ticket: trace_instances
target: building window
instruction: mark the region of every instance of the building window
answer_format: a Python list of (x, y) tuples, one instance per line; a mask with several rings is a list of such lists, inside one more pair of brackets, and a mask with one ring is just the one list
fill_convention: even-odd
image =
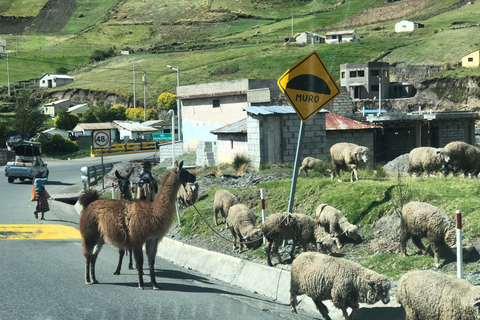
[(469, 57), (468, 60), (468, 62), (473, 62), (473, 57)]
[(337, 36), (336, 35), (332, 35), (332, 39), (337, 39)]
[(220, 100), (218, 99), (214, 99), (213, 102), (213, 108), (217, 108), (220, 107)]
[(231, 144), (231, 149), (235, 148), (234, 147), (234, 143), (233, 140), (230, 140)]
[(360, 77), (364, 77), (364, 70), (359, 70), (357, 74), (359, 78)]
[(344, 70), (341, 74), (342, 79), (346, 78), (345, 77), (345, 73)]
[(371, 70), (370, 72), (370, 76), (374, 77), (379, 76), (379, 70)]
[(350, 78), (353, 78), (357, 76), (356, 73), (357, 75), (356, 71), (350, 71)]
[(384, 70), (383, 73), (385, 78), (388, 78), (388, 70)]
[(359, 70), (357, 71), (350, 71), (350, 76), (351, 78), (358, 77), (364, 77), (364, 70)]
[(379, 85), (371, 85), (371, 92), (378, 92), (379, 90)]

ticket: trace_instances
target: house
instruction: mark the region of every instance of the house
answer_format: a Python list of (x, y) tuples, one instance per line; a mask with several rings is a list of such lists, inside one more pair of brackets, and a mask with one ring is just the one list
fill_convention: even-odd
[(244, 79), (239, 80), (183, 86), (177, 87), (177, 98), (181, 100), (181, 112), (182, 118), (181, 122), (184, 145), (185, 150), (196, 150), (198, 141), (217, 141), (217, 136), (211, 131), (229, 124), (246, 118), (247, 114), (244, 108), (252, 106), (278, 104), (287, 104), (287, 100), (278, 87), (276, 79)]
[(49, 115), (52, 117), (54, 117), (58, 115), (58, 113), (62, 107), (66, 107), (67, 109), (75, 105), (75, 103), (67, 99), (61, 99), (63, 100), (59, 100), (44, 104), (43, 107), (44, 114)]
[(305, 31), (306, 32), (299, 33), (295, 35), (292, 37), (286, 39), (286, 42), (304, 43), (307, 44), (318, 44), (325, 43), (325, 41), (326, 37), (318, 34)]
[(357, 35), (355, 30), (346, 30), (344, 31), (338, 31), (328, 32), (324, 35), (326, 36), (325, 42), (330, 44), (333, 43), (352, 42), (359, 43), (360, 41)]
[(405, 20), (404, 20), (395, 24), (395, 31), (396, 33), (403, 32), (410, 32), (416, 30), (414, 29), (423, 28), (424, 26), (424, 24), (419, 23), (411, 21)]
[(129, 121), (120, 121), (114, 120), (113, 123), (117, 126), (121, 139), (125, 139), (126, 136), (130, 140), (135, 140), (135, 141), (140, 139), (144, 141), (152, 141), (152, 134), (157, 132), (158, 130), (152, 127), (143, 125), (139, 122)]
[(467, 54), (462, 57), (462, 67), (479, 67), (480, 65), (480, 49), (478, 49), (474, 51)]
[(247, 125), (247, 118), (241, 120), (227, 125), (214, 130), (212, 130), (212, 134), (217, 135), (217, 164), (224, 163), (232, 163), (236, 155), (248, 155)]
[(6, 54), (6, 39), (2, 37), (0, 37), (0, 54)]
[(42, 137), (45, 141), (49, 141), (54, 134), (58, 134), (62, 136), (63, 138), (68, 139), (70, 138), (70, 132), (68, 131), (63, 130), (55, 128), (52, 128), (45, 130), (38, 133), (30, 140), (33, 141), (34, 141), (34, 139)]
[[(146, 121), (141, 123), (141, 125), (151, 127), (157, 130), (156, 132), (151, 132), (154, 133), (171, 133), (172, 129), (171, 123), (168, 123), (164, 121), (160, 120), (148, 120)], [(178, 127), (176, 124), (174, 128), (175, 130), (175, 140), (178, 140)]]
[(42, 76), (39, 80), (39, 87), (42, 88), (50, 88), (63, 86), (73, 82), (74, 78), (66, 75), (50, 74), (47, 73)]
[(106, 122), (104, 123), (79, 123), (72, 131), (77, 143), (79, 149), (84, 149), (89, 150), (92, 145), (92, 131), (99, 130), (110, 130), (110, 140), (113, 142), (111, 143), (120, 141), (120, 137), (118, 129), (116, 125), (110, 122)]
[(68, 108), (67, 112), (70, 113), (75, 114), (80, 118), (82, 117), (85, 112), (89, 109), (89, 105), (86, 103), (82, 103), (84, 104), (78, 104)]

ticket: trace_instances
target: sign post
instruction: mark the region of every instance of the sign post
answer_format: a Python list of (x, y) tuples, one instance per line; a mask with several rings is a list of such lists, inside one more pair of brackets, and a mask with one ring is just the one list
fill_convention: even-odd
[(105, 169), (103, 159), (103, 149), (108, 148), (106, 149), (110, 148), (111, 144), (110, 135), (110, 130), (96, 130), (92, 132), (93, 148), (97, 149), (100, 148), (101, 150), (101, 154), (102, 176), (102, 189), (104, 189), (104, 183)]
[(293, 174), (291, 190), (288, 208), (288, 212), (292, 212), (297, 179), (298, 173), (298, 169), (304, 132), (304, 123), (314, 116), (319, 110), (323, 109), (326, 105), (334, 100), (341, 92), (340, 88), (328, 70), (316, 51), (313, 51), (296, 64), (282, 75), (277, 82), (280, 89), (287, 98), (301, 120)]

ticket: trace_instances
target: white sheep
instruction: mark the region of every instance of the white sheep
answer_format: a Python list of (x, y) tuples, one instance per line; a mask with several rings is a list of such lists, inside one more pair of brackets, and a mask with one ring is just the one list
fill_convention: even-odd
[(424, 172), (428, 174), (445, 170), (447, 165), (450, 160), (450, 150), (443, 148), (423, 147), (419, 147), (411, 150), (409, 154), (409, 165), (408, 172), (411, 176), (415, 173), (420, 174)]
[(408, 272), (401, 277), (398, 283), (397, 290), (397, 300), (405, 310), (406, 316), (406, 320), (471, 320), (480, 319), (480, 287), (474, 286), (464, 279), (459, 279), (453, 276), (429, 270), (419, 270)]
[(455, 141), (447, 144), (444, 148), (450, 151), (450, 161), (448, 167), (448, 172), (452, 172), (455, 174), (463, 172), (466, 178), (470, 173), (472, 177), (477, 177), (480, 172), (480, 149), (477, 147), (461, 141)]
[(340, 239), (340, 235), (344, 234), (355, 241), (361, 240), (361, 236), (359, 234), (357, 226), (356, 226), (348, 221), (341, 212), (333, 207), (326, 204), (320, 204), (316, 210), (315, 222), (320, 225), (324, 227), (332, 236), (334, 238), (338, 248), (340, 249), (342, 246)]
[(230, 207), (238, 203), (238, 198), (227, 190), (223, 189), (220, 189), (215, 193), (213, 207), (214, 213), (214, 217), (215, 225), (218, 226), (217, 217), (219, 211), (223, 218), (223, 222), (226, 223), (226, 227), (228, 227), (226, 220)]
[(307, 251), (309, 243), (315, 245), (317, 250), (321, 250), (326, 253), (330, 253), (333, 242), (332, 238), (324, 231), (322, 227), (318, 226), (312, 218), (304, 214), (283, 212), (285, 213), (276, 213), (268, 216), (265, 221), (262, 227), (262, 232), (266, 239), (265, 249), (268, 266), (273, 266), (271, 259), (271, 252), (272, 250), (279, 263), (284, 264), (278, 250), (283, 241), (293, 239), (292, 249), (290, 255), (292, 260), (297, 242), (301, 245), (303, 250)]
[(253, 241), (261, 239), (260, 229), (255, 229), (256, 217), (253, 211), (243, 204), (237, 204), (230, 207), (228, 215), (226, 221), (228, 225), (234, 239), (234, 249), (237, 249), (237, 237), (239, 238), (240, 246), (240, 252), (245, 248), (245, 244)]
[(351, 182), (354, 182), (354, 176), (357, 181), (358, 179), (358, 166), (362, 163), (366, 163), (368, 160), (368, 156), (369, 150), (367, 147), (361, 146), (351, 143), (335, 143), (330, 149), (330, 154), (332, 161), (333, 170), (332, 171), (332, 181), (336, 176), (339, 182), (341, 182), (340, 171), (342, 168), (346, 169), (347, 167), (351, 169)]
[[(304, 294), (313, 299), (318, 310), (325, 320), (330, 320), (328, 308), (324, 305), (322, 301), (327, 300), (332, 300), (333, 304), (336, 308), (341, 309), (345, 320), (354, 319), (355, 314), (359, 307), (359, 303), (373, 304), (380, 300), (385, 304), (389, 303), (390, 299), (389, 294), (391, 284), (387, 277), (365, 268), (354, 262), (344, 259), (313, 252), (301, 253), (292, 263), (291, 268), (290, 303), (292, 312), (297, 313), (296, 308), (296, 296)], [(347, 307), (352, 309), (350, 316), (347, 311)]]
[(424, 202), (413, 201), (403, 206), (401, 213), (401, 235), (400, 239), (401, 251), (404, 256), (407, 256), (406, 251), (406, 244), (408, 239), (412, 238), (413, 243), (419, 248), (424, 255), (428, 255), (427, 251), (421, 239), (426, 237), (434, 254), (434, 260), (436, 268), (440, 267), (439, 247), (443, 244), (445, 244), (452, 249), (455, 248), (456, 240), (456, 226), (454, 221), (447, 213), (432, 205)]
[(178, 201), (185, 207), (192, 205), (193, 205), (198, 197), (199, 187), (197, 182), (192, 183), (188, 182), (185, 186), (180, 186), (177, 196)]
[(303, 171), (305, 175), (308, 175), (308, 171), (312, 169), (317, 165), (322, 165), (323, 163), (323, 161), (322, 160), (311, 157), (305, 157), (302, 162), (302, 164), (299, 170), (299, 176)]

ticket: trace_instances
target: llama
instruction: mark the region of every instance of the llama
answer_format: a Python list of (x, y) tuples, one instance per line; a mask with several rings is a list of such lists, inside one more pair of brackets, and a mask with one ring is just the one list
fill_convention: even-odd
[(142, 247), (145, 243), (152, 285), (154, 289), (159, 290), (155, 277), (154, 264), (158, 245), (168, 231), (173, 221), (175, 213), (175, 203), (180, 185), (184, 185), (188, 182), (195, 182), (196, 178), (185, 169), (182, 163), (175, 162), (174, 168), (163, 177), (159, 192), (154, 201), (98, 199), (98, 192), (91, 190), (87, 190), (80, 196), (79, 201), (83, 208), (79, 222), (79, 228), (82, 238), (82, 246), (85, 259), (85, 284), (93, 284), (98, 283), (95, 274), (95, 265), (97, 257), (105, 241), (123, 250), (132, 248), (138, 272), (138, 283), (139, 289), (144, 289), (143, 272), (143, 256)]
[[(118, 170), (115, 171), (115, 175), (117, 179), (118, 186), (117, 197), (119, 199), (123, 199), (130, 200), (134, 198), (131, 191), (131, 184), (129, 179), (134, 170), (133, 166), (129, 173), (124, 177), (119, 174)], [(123, 261), (123, 257), (126, 255), (126, 251), (123, 249), (119, 249), (119, 261), (114, 275), (120, 275), (121, 267)], [(128, 249), (129, 259), (128, 269), (133, 271), (133, 259), (132, 250), (131, 248)]]

